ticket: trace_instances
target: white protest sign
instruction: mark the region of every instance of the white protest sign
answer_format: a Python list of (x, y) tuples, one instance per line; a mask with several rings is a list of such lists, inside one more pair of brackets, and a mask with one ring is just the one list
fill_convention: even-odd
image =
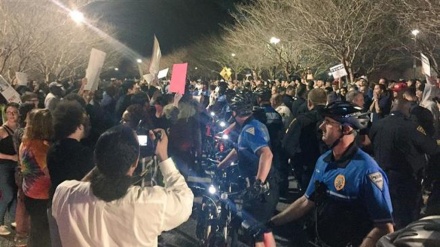
[(339, 64), (330, 68), (330, 72), (332, 73), (333, 78), (340, 78), (347, 75), (347, 73), (343, 64)]
[(153, 51), (150, 65), (149, 70), (150, 74), (151, 74), (154, 76), (156, 76), (159, 71), (160, 62), (161, 56), (161, 52), (158, 40), (157, 40), (156, 36), (154, 36), (154, 40)]
[(18, 93), (3, 77), (3, 76), (0, 75), (0, 92), (8, 102), (22, 103), (21, 102), (20, 96)]
[(167, 75), (169, 70), (169, 68), (165, 68), (167, 69), (160, 70), (158, 74), (158, 79), (164, 78), (168, 76)]
[(425, 56), (422, 52), (421, 54), (422, 70), (422, 71), (424, 75), (431, 76), (431, 69), (429, 60), (427, 56)]
[(26, 73), (20, 72), (16, 72), (17, 85), (22, 85), (27, 86), (28, 79), (28, 75)]
[(151, 74), (145, 74), (147, 75), (143, 75), (144, 80), (147, 81), (148, 85), (149, 84), (154, 80), (154, 76)]
[(105, 61), (106, 53), (101, 51), (94, 48), (92, 48), (92, 49), (87, 70), (86, 71), (87, 84), (85, 85), (84, 90), (95, 91), (98, 87), (100, 74)]

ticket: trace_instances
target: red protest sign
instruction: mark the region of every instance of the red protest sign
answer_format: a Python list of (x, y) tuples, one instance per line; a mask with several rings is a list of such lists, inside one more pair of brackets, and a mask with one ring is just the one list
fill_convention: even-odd
[(184, 63), (182, 64), (174, 64), (173, 67), (171, 78), (169, 91), (179, 93), (183, 95), (185, 91), (186, 76), (187, 72), (188, 63)]

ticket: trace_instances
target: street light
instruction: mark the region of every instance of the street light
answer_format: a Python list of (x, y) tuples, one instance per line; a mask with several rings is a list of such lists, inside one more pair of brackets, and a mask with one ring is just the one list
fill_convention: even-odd
[(232, 53), (231, 56), (234, 57), (237, 55), (234, 53)]
[(115, 71), (119, 71), (119, 68), (114, 68)]
[(78, 24), (83, 23), (85, 20), (84, 14), (79, 11), (75, 10), (72, 11), (71, 10), (69, 14), (73, 21), (77, 23)]
[(279, 43), (280, 41), (280, 39), (275, 37), (271, 37), (270, 42), (270, 43), (275, 45)]
[(142, 60), (140, 59), (135, 60), (138, 62), (136, 63), (142, 63)]
[(415, 29), (411, 31), (411, 33), (414, 37), (414, 51), (415, 55), (414, 53), (413, 64), (413, 79), (417, 78), (416, 77), (416, 57), (417, 41), (417, 35), (421, 32), (417, 29)]

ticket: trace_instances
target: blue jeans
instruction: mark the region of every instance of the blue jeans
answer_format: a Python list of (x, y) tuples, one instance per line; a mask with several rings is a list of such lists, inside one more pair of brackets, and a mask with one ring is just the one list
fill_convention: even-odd
[(7, 209), (13, 222), (15, 220), (15, 216), (17, 200), (16, 199), (17, 191), (17, 187), (15, 181), (15, 170), (17, 165), (14, 161), (10, 163), (4, 163), (0, 164), (0, 225), (4, 225), (4, 220)]

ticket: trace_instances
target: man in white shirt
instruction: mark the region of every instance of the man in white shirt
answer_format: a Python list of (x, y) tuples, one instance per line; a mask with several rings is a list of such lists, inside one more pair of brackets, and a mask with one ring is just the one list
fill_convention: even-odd
[[(103, 133), (96, 144), (95, 153), (96, 167), (81, 181), (65, 181), (58, 186), (54, 195), (52, 207), (52, 213), (58, 226), (60, 238), (63, 246), (157, 246), (157, 237), (164, 231), (171, 230), (187, 220), (191, 214), (194, 196), (182, 176), (176, 168), (174, 163), (167, 153), (167, 136), (163, 130), (155, 131), (161, 133), (161, 138), (157, 142), (156, 154), (160, 162), (159, 166), (164, 177), (165, 187), (141, 187), (132, 185), (134, 181), (133, 173), (138, 163), (139, 155), (139, 145), (136, 135), (129, 127), (117, 126)], [(154, 139), (154, 136), (150, 130), (150, 138)]]

